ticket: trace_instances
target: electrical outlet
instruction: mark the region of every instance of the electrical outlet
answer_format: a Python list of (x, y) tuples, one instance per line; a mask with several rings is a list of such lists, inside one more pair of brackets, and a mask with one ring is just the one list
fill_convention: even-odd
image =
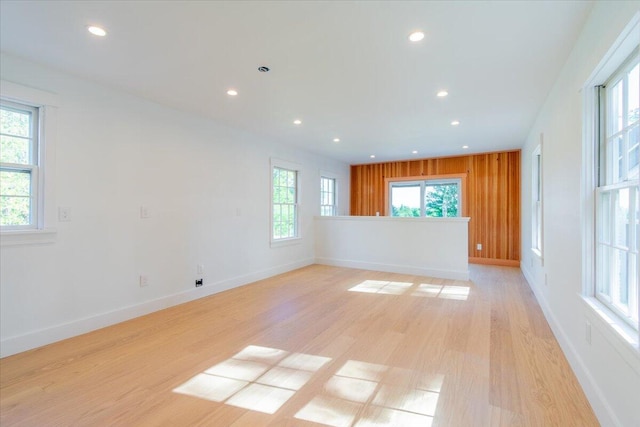
[(67, 207), (59, 207), (58, 210), (58, 220), (61, 222), (66, 222), (71, 221), (71, 208)]
[(200, 275), (204, 273), (204, 266), (202, 264), (198, 264), (197, 267), (197, 274)]
[(482, 249), (482, 245), (481, 243), (477, 243), (476, 248), (479, 251), (483, 250)]
[(149, 280), (148, 276), (144, 275), (140, 275), (139, 278), (139, 285), (140, 287), (144, 287), (148, 286), (149, 282)]
[(196, 287), (200, 287), (203, 286), (203, 279), (196, 279), (195, 284)]
[(142, 205), (144, 206), (140, 206), (140, 218), (142, 219), (146, 219), (150, 218), (151, 214), (149, 207)]

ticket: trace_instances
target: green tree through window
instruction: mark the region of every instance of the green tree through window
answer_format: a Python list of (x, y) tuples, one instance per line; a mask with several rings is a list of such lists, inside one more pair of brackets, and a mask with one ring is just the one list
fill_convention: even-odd
[(458, 210), (459, 190), (457, 184), (443, 184), (441, 185), (427, 185), (425, 191), (425, 216), (430, 217), (458, 217)]

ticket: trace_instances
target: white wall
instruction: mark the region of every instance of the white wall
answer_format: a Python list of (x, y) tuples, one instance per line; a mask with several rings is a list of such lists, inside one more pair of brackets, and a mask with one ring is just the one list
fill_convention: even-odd
[[(313, 216), (319, 213), (319, 171), (331, 171), (339, 178), (341, 214), (349, 211), (349, 165), (294, 149), (120, 92), (6, 55), (1, 56), (1, 79), (57, 94), (56, 206), (71, 207), (72, 221), (47, 224), (58, 229), (55, 243), (40, 245), (1, 246), (0, 329), (2, 356), (37, 346), (201, 296), (312, 263), (314, 255)], [(302, 166), (301, 240), (298, 245), (270, 248), (270, 157), (296, 162)], [(205, 286), (195, 290), (196, 265), (203, 264)], [(141, 273), (149, 276), (149, 286), (141, 288), (137, 280)], [(142, 220), (139, 213), (141, 205), (149, 207), (151, 218)]]
[(335, 217), (315, 217), (315, 246), (316, 262), (322, 264), (381, 271), (420, 275), (458, 280), (468, 280), (468, 218), (404, 218), (360, 216), (339, 216)]
[[(600, 2), (596, 3), (556, 83), (530, 132), (522, 151), (522, 269), (533, 289), (558, 339), (581, 383), (602, 425), (640, 426), (640, 354), (624, 354), (611, 343), (609, 333), (593, 324), (591, 345), (587, 344), (585, 337), (585, 325), (588, 318), (587, 309), (579, 296), (582, 291), (581, 177), (582, 171), (582, 99), (581, 88), (639, 7), (640, 1), (627, 2)], [(539, 143), (541, 132), (544, 136), (543, 150), (544, 210), (544, 256), (543, 263), (531, 253), (531, 177), (532, 153)]]

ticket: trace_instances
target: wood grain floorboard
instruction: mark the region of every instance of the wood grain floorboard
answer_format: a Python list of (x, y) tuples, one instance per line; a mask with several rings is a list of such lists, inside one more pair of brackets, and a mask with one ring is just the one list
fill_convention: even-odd
[(0, 425), (5, 426), (355, 426), (598, 426), (596, 418), (520, 271), (515, 268), (471, 265), (471, 281), (459, 281), (314, 265), (0, 360)]

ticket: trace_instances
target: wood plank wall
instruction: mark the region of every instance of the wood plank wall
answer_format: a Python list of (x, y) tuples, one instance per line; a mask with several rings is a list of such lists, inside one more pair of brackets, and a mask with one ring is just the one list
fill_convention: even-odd
[[(520, 150), (515, 151), (497, 152), (455, 157), (426, 159), (351, 166), (351, 215), (383, 215), (385, 211), (385, 178), (427, 177), (435, 175), (467, 173), (467, 187), (462, 199), (464, 216), (470, 216), (469, 229), (469, 252), (470, 262), (505, 265), (519, 265), (520, 255)], [(481, 251), (476, 250), (476, 243), (481, 243), (483, 247)]]

